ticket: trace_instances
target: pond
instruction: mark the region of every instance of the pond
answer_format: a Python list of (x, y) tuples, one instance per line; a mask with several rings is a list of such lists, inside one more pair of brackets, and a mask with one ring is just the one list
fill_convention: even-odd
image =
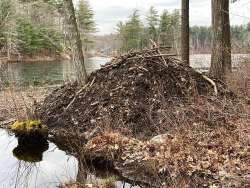
[[(77, 172), (77, 168), (78, 162), (74, 157), (66, 155), (66, 153), (60, 150), (52, 143), (48, 143), (48, 149), (43, 153), (41, 153), (42, 157), (41, 161), (39, 161), (40, 156), (30, 154), (30, 158), (27, 156), (27, 161), (20, 160), (25, 154), (25, 152), (19, 151), (19, 154), (15, 153), (15, 149), (19, 147), (18, 142), (15, 136), (8, 133), (6, 130), (0, 129), (0, 141), (1, 145), (0, 150), (0, 188), (35, 188), (46, 187), (50, 188), (55, 187), (61, 183), (59, 182), (67, 182), (76, 177)], [(38, 158), (37, 162), (26, 162), (33, 158), (34, 161), (37, 156)]]
[[(68, 182), (76, 180), (78, 169), (78, 163), (77, 159), (72, 156), (68, 155), (63, 151), (57, 148), (55, 144), (49, 142), (43, 146), (36, 146), (36, 148), (31, 149), (26, 146), (20, 145), (17, 138), (12, 134), (3, 129), (0, 129), (0, 141), (1, 145), (0, 150), (0, 187), (3, 188), (56, 188), (62, 183)], [(96, 183), (101, 181), (103, 176), (108, 173), (103, 168), (102, 177), (98, 177), (93, 173), (89, 173), (87, 177), (87, 182), (92, 183)], [(140, 186), (133, 186), (129, 183), (118, 179), (115, 183), (116, 188), (137, 188)]]
[[(66, 81), (74, 79), (74, 70), (71, 61), (58, 61), (54, 62), (24, 62), (10, 63), (4, 66), (4, 72), (0, 73), (0, 81), (6, 85), (14, 85), (18, 87), (23, 86), (21, 87), (30, 86), (39, 86), (56, 85), (61, 84)], [(94, 57), (86, 59), (86, 70), (88, 74), (95, 70), (100, 68), (100, 66), (106, 63), (110, 59), (101, 57)]]
[[(7, 86), (10, 85), (14, 85), (18, 87), (20, 86), (24, 87), (25, 86), (44, 86), (57, 85), (61, 84), (66, 81), (74, 79), (74, 73), (71, 61), (58, 61), (56, 62), (33, 62), (29, 63), (27, 62), (22, 62), (7, 64), (4, 72), (0, 73), (0, 84), (3, 83)], [(190, 57), (191, 66), (200, 71), (206, 71), (209, 69), (211, 56), (210, 54), (192, 54)], [(93, 71), (98, 69), (104, 64), (110, 60), (110, 58), (98, 57), (95, 57), (86, 59), (86, 68), (88, 75)], [(236, 66), (242, 61), (250, 55), (244, 54), (233, 54), (232, 57), (233, 66)]]

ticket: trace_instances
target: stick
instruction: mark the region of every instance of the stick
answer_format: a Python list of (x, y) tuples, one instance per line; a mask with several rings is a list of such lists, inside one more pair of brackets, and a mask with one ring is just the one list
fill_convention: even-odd
[(165, 57), (178, 56), (175, 54), (159, 54), (159, 55), (146, 56), (136, 57), (132, 57), (127, 59), (129, 60), (136, 59), (147, 58), (160, 57), (164, 56)]
[(204, 75), (201, 76), (206, 80), (212, 85), (213, 85), (214, 89), (215, 96), (219, 95), (218, 94), (218, 90), (216, 85), (214, 81), (206, 76)]
[(90, 85), (89, 83), (87, 84), (76, 93), (74, 98), (72, 100), (64, 110), (64, 111), (68, 110), (69, 107), (73, 104), (76, 99), (77, 96), (84, 90), (88, 87), (91, 87), (93, 84), (95, 80), (95, 78), (91, 81)]

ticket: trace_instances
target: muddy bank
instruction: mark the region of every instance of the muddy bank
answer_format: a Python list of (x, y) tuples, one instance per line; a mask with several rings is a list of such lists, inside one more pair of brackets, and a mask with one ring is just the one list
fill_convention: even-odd
[[(51, 138), (60, 147), (77, 157), (79, 161), (94, 160), (107, 162), (124, 177), (141, 183), (146, 187), (167, 187), (171, 185), (189, 185), (189, 187), (220, 187), (227, 184), (231, 187), (241, 187), (249, 184), (250, 129), (249, 124), (249, 105), (243, 99), (239, 100), (222, 82), (213, 80), (197, 72), (189, 66), (183, 64), (170, 54), (163, 54), (159, 48), (137, 52), (133, 52), (117, 58), (97, 71), (90, 75), (88, 84), (83, 87), (75, 83), (65, 85), (53, 91), (35, 110), (35, 115), (49, 126)], [(164, 135), (152, 140), (153, 136)]]

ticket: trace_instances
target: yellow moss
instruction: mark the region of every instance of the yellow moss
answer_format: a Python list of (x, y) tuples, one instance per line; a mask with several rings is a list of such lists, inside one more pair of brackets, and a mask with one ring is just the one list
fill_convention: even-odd
[(10, 129), (15, 133), (21, 133), (26, 134), (33, 133), (37, 132), (36, 133), (44, 134), (43, 135), (48, 133), (48, 128), (47, 126), (42, 124), (40, 120), (28, 120), (24, 121), (17, 121), (12, 125), (11, 125)]

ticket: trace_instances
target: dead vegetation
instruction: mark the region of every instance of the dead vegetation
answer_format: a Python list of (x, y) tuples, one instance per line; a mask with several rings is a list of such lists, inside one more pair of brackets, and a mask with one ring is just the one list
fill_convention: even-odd
[(31, 88), (25, 91), (12, 87), (8, 87), (10, 88), (5, 88), (2, 90), (0, 90), (0, 127), (4, 127), (9, 125), (16, 121), (17, 120), (26, 120), (33, 117), (33, 105), (42, 100), (43, 100), (47, 92), (47, 90), (43, 89), (37, 89), (39, 88), (33, 89)]
[[(133, 52), (117, 58), (99, 70), (91, 74), (89, 82), (84, 88), (74, 84), (69, 84), (56, 89), (35, 112), (51, 129), (51, 133), (55, 133), (60, 139), (56, 140), (57, 144), (62, 145), (78, 156), (79, 160), (88, 159), (92, 160), (99, 159), (111, 162), (114, 168), (124, 177), (140, 183), (145, 187), (196, 187), (250, 187), (249, 167), (250, 147), (250, 107), (247, 98), (249, 94), (238, 97), (227, 88), (225, 84), (219, 81), (215, 81), (197, 72), (188, 66), (184, 65), (171, 55), (163, 55), (158, 48), (146, 51), (141, 52)], [(92, 133), (98, 126), (101, 131)], [(155, 135), (159, 136), (151, 140)], [(85, 136), (91, 134), (90, 138)], [(232, 82), (231, 87), (235, 87)]]
[(227, 81), (228, 83), (230, 88), (239, 96), (246, 98), (250, 101), (250, 61), (249, 59), (245, 59), (240, 65), (236, 71), (229, 75), (228, 74)]
[(212, 95), (216, 94), (214, 87), (203, 75), (197, 72), (190, 67), (183, 64), (170, 55), (162, 55), (158, 48), (150, 50), (146, 50), (141, 52), (132, 52), (123, 56), (119, 57), (90, 75), (89, 82), (86, 86), (82, 87), (75, 84), (71, 84), (65, 85), (53, 92), (50, 96), (46, 98), (42, 106), (36, 111), (39, 118), (52, 127), (73, 127), (79, 129), (83, 132), (103, 124), (103, 122), (110, 121), (110, 128), (121, 131), (126, 134), (129, 132), (138, 137), (151, 136), (166, 129), (162, 125), (161, 119), (158, 115), (162, 108), (162, 105), (168, 104), (170, 108), (176, 104), (182, 104), (191, 102), (196, 99), (196, 96), (203, 95)]

